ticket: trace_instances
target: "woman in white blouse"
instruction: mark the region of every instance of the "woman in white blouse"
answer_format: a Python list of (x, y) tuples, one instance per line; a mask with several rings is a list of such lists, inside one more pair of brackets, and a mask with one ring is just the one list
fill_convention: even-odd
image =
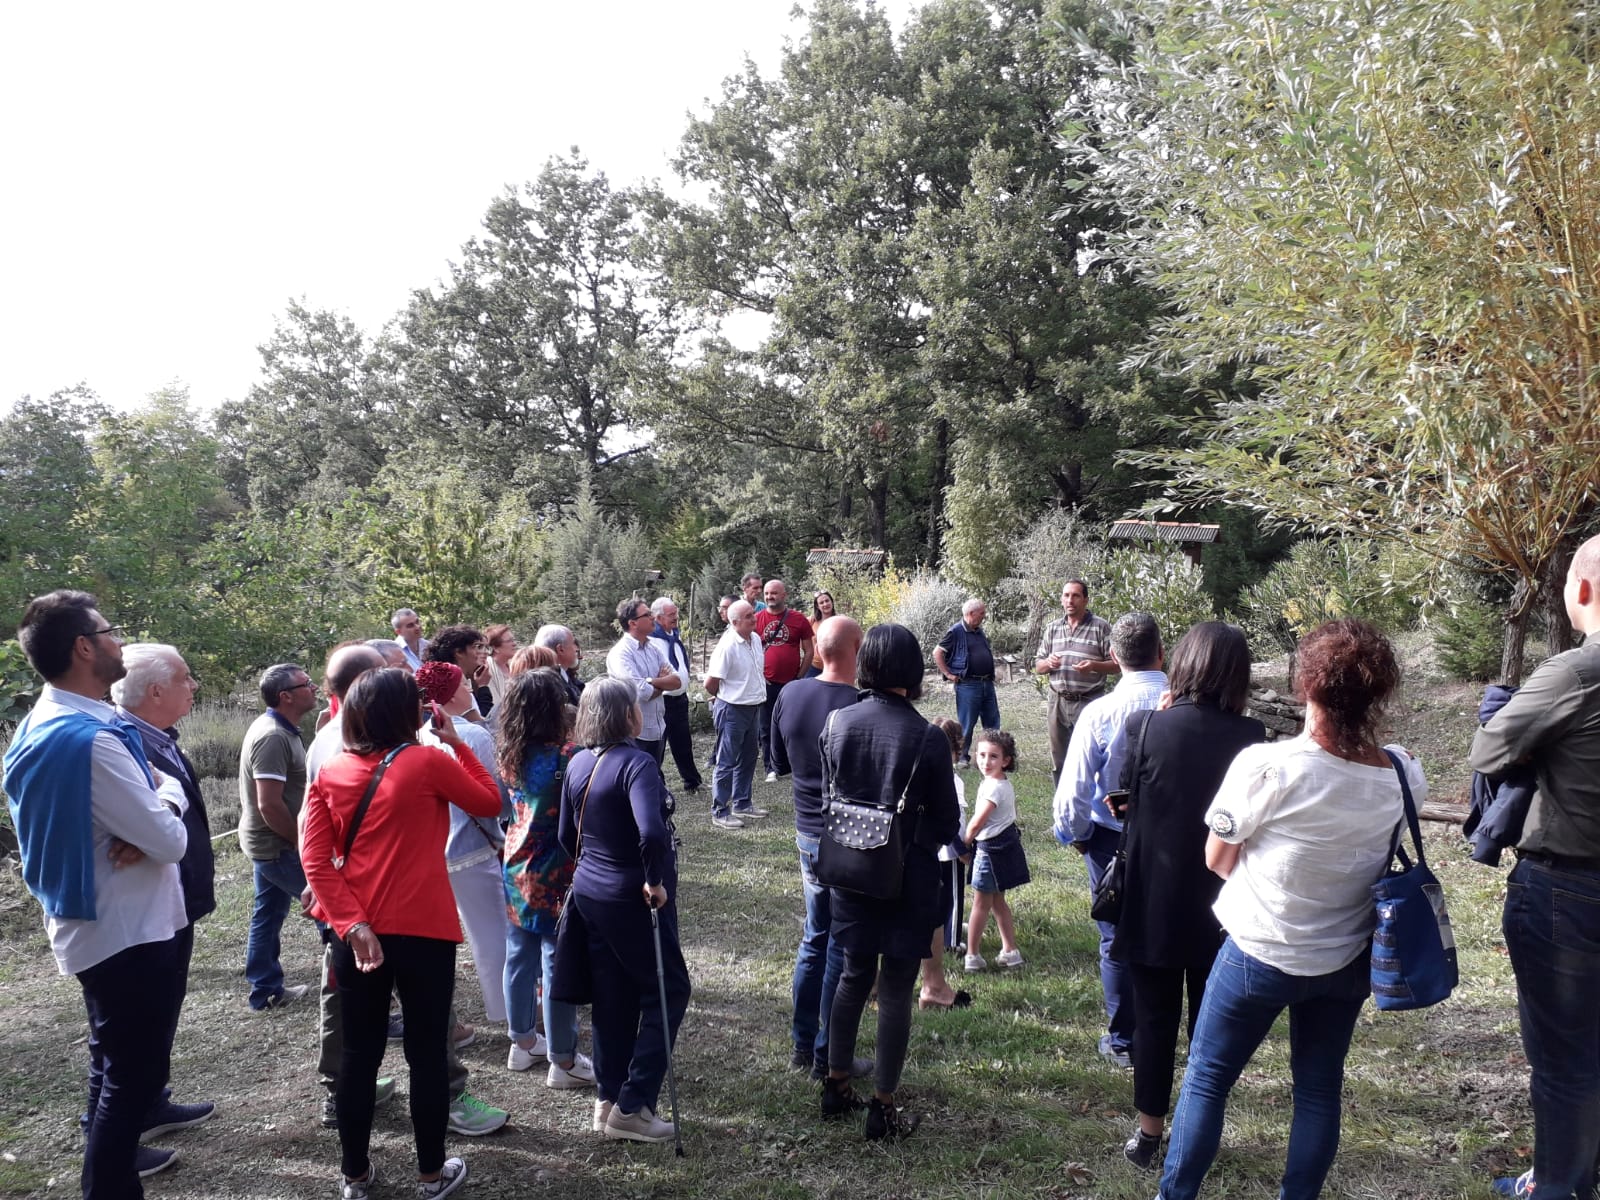
[(1213, 909), (1228, 935), (1210, 974), (1190, 1051), (1159, 1191), (1161, 1200), (1192, 1200), (1217, 1153), (1228, 1092), (1284, 1008), (1289, 1009), (1293, 1115), (1281, 1200), (1307, 1200), (1318, 1195), (1337, 1151), (1344, 1063), (1357, 1017), (1369, 993), (1369, 949), (1374, 920), (1370, 887), (1386, 871), (1403, 805), (1399, 770), (1405, 770), (1415, 802), (1420, 805), (1427, 791), (1419, 764), (1400, 747), (1381, 748), (1375, 736), (1385, 702), (1400, 682), (1393, 647), (1374, 626), (1347, 618), (1323, 625), (1304, 639), (1299, 650), (1297, 688), (1306, 705), (1306, 730), (1295, 739), (1245, 748), (1234, 760), (1208, 810), (1207, 865), (1226, 880)]

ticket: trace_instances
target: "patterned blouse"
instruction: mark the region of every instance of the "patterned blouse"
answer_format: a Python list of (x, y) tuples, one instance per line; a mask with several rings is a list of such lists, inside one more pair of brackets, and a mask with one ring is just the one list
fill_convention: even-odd
[(561, 785), (569, 763), (578, 748), (570, 744), (562, 747), (544, 746), (531, 751), (524, 764), (522, 783), (509, 789), (515, 815), (505, 840), (503, 865), (508, 919), (514, 924), (537, 934), (554, 935), (563, 897), (572, 881), (574, 865), (557, 841)]

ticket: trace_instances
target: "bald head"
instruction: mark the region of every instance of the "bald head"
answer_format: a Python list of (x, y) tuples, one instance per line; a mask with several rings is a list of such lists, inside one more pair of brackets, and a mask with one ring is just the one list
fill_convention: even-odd
[(330, 656), (325, 671), (328, 691), (342, 700), (357, 678), (368, 671), (383, 668), (386, 664), (384, 655), (364, 643), (339, 648)]
[(863, 640), (863, 631), (858, 622), (847, 616), (837, 615), (824, 620), (816, 629), (816, 644), (823, 663), (822, 677), (826, 682), (843, 683), (855, 683), (857, 659)]
[(1584, 542), (1574, 554), (1567, 576), (1564, 592), (1564, 596), (1568, 617), (1575, 629), (1586, 635), (1600, 629), (1600, 534)]

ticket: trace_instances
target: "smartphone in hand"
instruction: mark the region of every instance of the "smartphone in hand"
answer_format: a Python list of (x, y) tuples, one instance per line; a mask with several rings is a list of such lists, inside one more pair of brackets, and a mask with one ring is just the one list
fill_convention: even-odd
[(449, 727), (449, 719), (437, 702), (430, 701), (429, 705), (432, 713), (431, 724), (433, 732), (437, 735)]

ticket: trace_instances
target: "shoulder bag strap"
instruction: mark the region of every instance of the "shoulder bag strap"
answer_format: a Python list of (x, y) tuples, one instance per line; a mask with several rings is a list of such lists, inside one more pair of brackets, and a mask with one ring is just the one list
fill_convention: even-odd
[[(904, 814), (910, 789), (918, 770), (923, 749), (920, 745), (917, 749), (917, 754), (913, 761), (913, 767), (900, 796), (895, 811)], [(920, 811), (920, 804), (917, 811)]]
[(838, 773), (837, 764), (833, 753), (834, 741), (834, 723), (839, 709), (834, 709), (829, 712), (821, 740), (821, 755), (825, 766), (829, 768), (827, 773), (828, 781), (828, 793), (825, 799), (827, 807), (831, 807), (832, 802), (838, 798)]
[(601, 760), (611, 747), (607, 747), (596, 754), (594, 765), (581, 797), (578, 808), (574, 860), (575, 865), (581, 857), (582, 847), (582, 832), (588, 797), (593, 785)]
[(341, 869), (347, 861), (359, 829), (380, 782), (390, 765), (405, 749), (414, 744), (407, 742), (393, 747), (383, 758), (373, 772), (363, 795), (354, 812), (347, 830), (342, 853), (334, 862), (335, 869)]
[[(1397, 774), (1401, 788), (1404, 808), (1403, 823), (1409, 827), (1416, 854), (1416, 863), (1420, 866), (1425, 865), (1419, 818), (1405, 768), (1400, 756), (1386, 748), (1384, 752), (1389, 758)], [(1402, 838), (1400, 826), (1397, 822), (1391, 860), (1397, 853), (1404, 861), (1405, 855), (1401, 844)]]

